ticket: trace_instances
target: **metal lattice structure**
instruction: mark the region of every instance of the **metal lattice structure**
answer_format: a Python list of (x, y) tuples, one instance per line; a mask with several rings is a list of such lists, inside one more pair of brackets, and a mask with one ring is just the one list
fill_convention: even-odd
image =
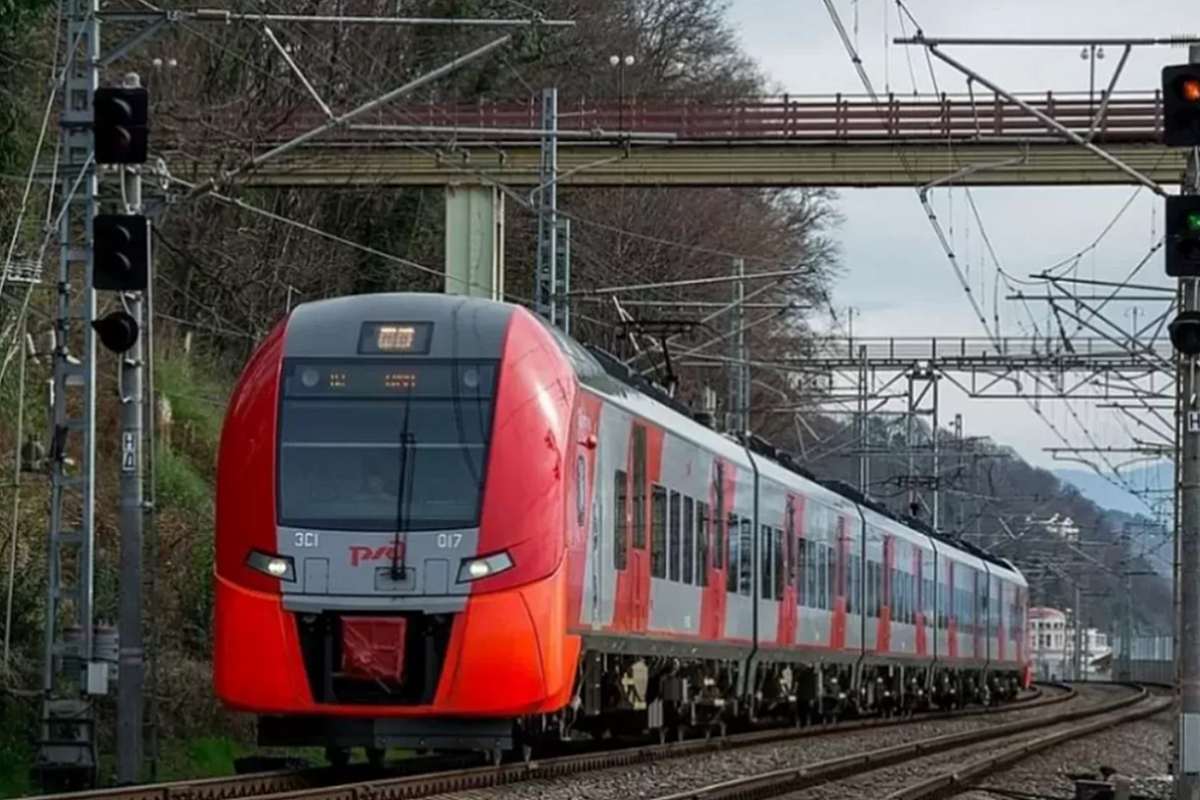
[(92, 224), (98, 201), (98, 179), (94, 156), (92, 97), (97, 86), (100, 55), (98, 0), (63, 0), (67, 47), (63, 72), (61, 119), (60, 201), (64, 206), (59, 229), (60, 255), (52, 391), (53, 428), (48, 462), (51, 482), (51, 519), (48, 537), (48, 575), (41, 733), (34, 769), (44, 789), (92, 785), (96, 779), (97, 758), (91, 697), (108, 692), (110, 663), (116, 660), (115, 631), (94, 627), (95, 481), (96, 342), (91, 324), (95, 318), (96, 295), (92, 287)]

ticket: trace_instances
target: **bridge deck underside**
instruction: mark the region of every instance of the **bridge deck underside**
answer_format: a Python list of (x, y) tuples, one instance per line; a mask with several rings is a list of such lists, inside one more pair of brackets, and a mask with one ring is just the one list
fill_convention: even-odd
[[(701, 141), (621, 146), (588, 142), (561, 141), (558, 160), (562, 186), (612, 187), (616, 186), (911, 187), (938, 180), (969, 167), (975, 168), (955, 181), (959, 185), (992, 186), (1116, 185), (1134, 183), (1130, 177), (1082, 147), (1054, 140), (1026, 141), (925, 141), (917, 142), (737, 142)], [(536, 142), (465, 144), (448, 151), (442, 143), (325, 141), (303, 147), (237, 179), (239, 184), (257, 186), (436, 186), (496, 183), (519, 187), (537, 186), (540, 156)], [(1108, 143), (1105, 150), (1159, 183), (1177, 181), (1184, 167), (1183, 153), (1149, 143)], [(219, 166), (215, 159), (168, 152), (164, 153), (173, 170), (211, 176)], [(228, 154), (221, 158), (221, 167), (231, 163)]]

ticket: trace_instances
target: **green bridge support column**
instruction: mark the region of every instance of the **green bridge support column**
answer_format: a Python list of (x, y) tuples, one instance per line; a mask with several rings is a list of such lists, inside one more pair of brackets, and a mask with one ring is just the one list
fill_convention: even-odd
[(462, 294), (499, 300), (504, 298), (505, 196), (497, 189), (490, 186), (448, 186), (445, 191), (445, 256), (446, 264), (445, 293), (450, 294)]

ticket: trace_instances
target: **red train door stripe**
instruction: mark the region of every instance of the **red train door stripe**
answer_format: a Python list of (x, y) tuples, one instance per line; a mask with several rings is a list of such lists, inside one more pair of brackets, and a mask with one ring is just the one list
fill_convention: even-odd
[(848, 564), (847, 545), (847, 531), (849, 520), (843, 516), (839, 516), (835, 555), (835, 585), (830, 587), (830, 591), (833, 595), (833, 608), (831, 637), (830, 646), (835, 650), (845, 649), (846, 609), (846, 582), (845, 577)]
[(955, 599), (954, 562), (947, 559), (945, 562), (948, 574), (947, 579), (948, 590), (946, 614), (948, 621), (948, 656), (952, 659), (958, 658), (957, 625), (958, 621), (956, 612)]
[(912, 571), (915, 577), (915, 607), (914, 611), (915, 631), (915, 651), (918, 656), (928, 656), (928, 648), (925, 613), (924, 609), (927, 602), (923, 571), (922, 552), (921, 547), (912, 547)]
[(973, 570), (973, 579), (972, 584), (974, 588), (971, 599), (972, 619), (972, 638), (975, 659), (986, 659), (986, 654), (983, 639), (983, 627), (979, 612), (981, 604), (980, 599), (982, 595), (982, 590), (980, 586), (981, 579), (985, 579), (981, 572)]
[[(593, 514), (592, 510), (598, 477), (595, 470), (597, 449), (594, 445), (598, 432), (601, 405), (598, 398), (579, 392), (574, 429), (577, 433), (577, 442), (567, 452), (575, 452), (575, 461), (572, 465), (572, 475), (567, 487), (568, 501), (567, 505), (568, 555), (568, 599), (567, 622), (569, 626), (578, 626), (581, 621), (581, 614), (587, 578), (585, 574), (588, 552), (591, 547)], [(583, 476), (575, 475), (580, 457), (583, 459)], [(593, 557), (601, 557), (598, 551)]]
[(797, 593), (795, 576), (797, 562), (795, 528), (797, 521), (799, 497), (789, 494), (785, 498), (783, 546), (783, 561), (784, 576), (782, 596), (777, 620), (776, 643), (780, 646), (794, 645), (796, 641)]
[(1006, 623), (1005, 604), (1004, 600), (1008, 584), (998, 581), (1000, 598), (991, 598), (990, 602), (999, 604), (997, 615), (998, 621), (998, 630), (996, 635), (998, 642), (998, 656), (1000, 661), (1007, 661), (1007, 639), (1005, 627)]

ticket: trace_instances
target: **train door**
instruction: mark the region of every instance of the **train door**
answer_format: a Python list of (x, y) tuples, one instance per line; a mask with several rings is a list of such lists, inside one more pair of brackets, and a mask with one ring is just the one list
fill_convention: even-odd
[[(779, 619), (776, 642), (780, 645), (794, 645), (797, 641), (798, 603), (797, 598), (796, 517), (796, 497), (789, 494), (786, 501), (785, 522), (785, 529), (782, 533), (776, 530), (776, 547), (782, 551), (783, 576), (779, 613)], [(776, 586), (781, 582), (777, 579)]]
[[(603, 557), (604, 553), (603, 541), (604, 521), (606, 505), (602, 500), (606, 495), (604, 491), (605, 478), (607, 474), (604, 455), (596, 452), (592, 474), (591, 520), (588, 540), (590, 572), (586, 579), (591, 583), (591, 602), (590, 617), (593, 627), (599, 627), (601, 623), (601, 612), (604, 607), (602, 600), (604, 585)], [(619, 488), (614, 485), (614, 492), (626, 490), (624, 486)], [(614, 524), (614, 533), (619, 529)]]
[(633, 630), (644, 633), (647, 627), (650, 581), (650, 575), (647, 531), (649, 527), (650, 508), (647, 463), (647, 437), (646, 426), (635, 423), (633, 427), (632, 440), (633, 449), (632, 480), (633, 504), (632, 532), (629, 565), (632, 580)]

